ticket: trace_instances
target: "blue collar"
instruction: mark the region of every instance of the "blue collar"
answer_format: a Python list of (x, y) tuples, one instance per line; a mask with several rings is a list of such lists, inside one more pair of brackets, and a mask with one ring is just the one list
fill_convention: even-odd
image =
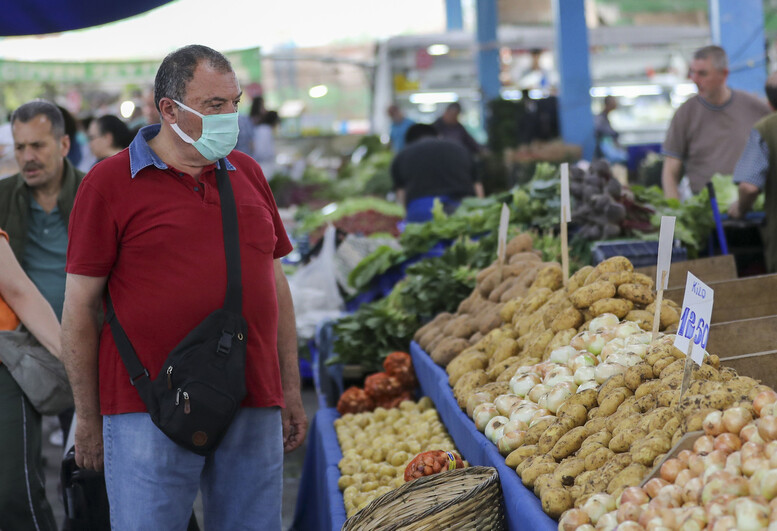
[[(140, 170), (152, 165), (161, 170), (165, 170), (169, 168), (150, 147), (147, 142), (155, 137), (159, 132), (161, 128), (161, 124), (153, 124), (141, 128), (132, 142), (129, 147), (131, 177), (134, 178)], [(234, 172), (235, 168), (227, 158), (226, 160), (226, 169)], [(218, 168), (218, 160), (216, 164)]]

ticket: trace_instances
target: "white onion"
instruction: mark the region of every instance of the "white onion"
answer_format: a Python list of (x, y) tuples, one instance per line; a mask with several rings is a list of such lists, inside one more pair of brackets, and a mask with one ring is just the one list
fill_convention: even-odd
[(586, 350), (591, 353), (595, 355), (599, 355), (606, 342), (605, 338), (599, 334), (593, 334), (590, 339), (590, 340), (586, 345)]
[(584, 366), (577, 369), (574, 374), (574, 380), (576, 384), (580, 385), (585, 382), (595, 380), (595, 367), (591, 366)]
[(509, 418), (499, 415), (492, 418), (488, 423), (485, 429), (485, 436), (495, 444), (496, 444), (498, 440), (503, 434), (504, 426), (509, 420)]
[(575, 392), (570, 391), (568, 387), (564, 386), (556, 386), (547, 396), (547, 407), (552, 413), (556, 413), (556, 412), (566, 399), (572, 396)]
[(769, 523), (769, 516), (770, 512), (768, 507), (747, 497), (743, 497), (733, 502), (736, 521), (738, 531), (757, 531), (766, 527)]
[(608, 494), (601, 493), (597, 493), (588, 498), (581, 508), (587, 513), (592, 523), (597, 524), (599, 519), (610, 511), (614, 511), (616, 505), (614, 497)]
[(558, 531), (574, 531), (579, 529), (584, 525), (589, 524), (590, 519), (587, 513), (581, 509), (577, 508), (569, 509), (562, 514), (559, 520)]
[(591, 334), (588, 330), (577, 333), (570, 341), (570, 346), (578, 350), (586, 350), (586, 345), (590, 339)]
[(473, 410), (473, 420), (475, 423), (476, 427), (479, 431), (483, 432), (491, 419), (498, 415), (498, 411), (493, 403), (482, 403)]
[(530, 406), (521, 406), (514, 409), (510, 412), (509, 418), (511, 421), (518, 420), (524, 422), (528, 424), (533, 417), (536, 411), (539, 409), (537, 405), (533, 404)]
[(625, 343), (623, 339), (619, 338), (615, 338), (607, 342), (603, 348), (600, 354), (602, 360), (606, 360), (608, 356), (620, 350), (625, 347)]
[(638, 356), (640, 359), (644, 359), (646, 357), (648, 350), (648, 345), (640, 343), (641, 344), (627, 345), (624, 347), (624, 351), (630, 354)]
[(550, 354), (549, 360), (555, 363), (566, 364), (571, 357), (577, 354), (577, 350), (571, 346), (565, 346), (554, 349)]
[(541, 382), (540, 376), (530, 373), (519, 377), (513, 376), (509, 383), (509, 387), (512, 393), (520, 397), (524, 397), (530, 392), (533, 387)]
[(724, 432), (724, 427), (722, 421), (722, 411), (713, 411), (708, 414), (703, 421), (702, 426), (705, 434), (714, 437)]
[(615, 511), (603, 515), (598, 519), (597, 524), (595, 529), (603, 531), (612, 531), (619, 527), (619, 523), (617, 519), (617, 515)]
[[(645, 345), (650, 345), (652, 342), (652, 332), (641, 332), (633, 335), (628, 336), (626, 339), (626, 346), (636, 345), (640, 344)], [(674, 343), (670, 342), (668, 344), (672, 345)]]
[(527, 397), (531, 400), (536, 403), (539, 401), (540, 397), (551, 390), (550, 386), (541, 383), (534, 386), (528, 394)]
[(592, 355), (586, 351), (579, 351), (576, 355), (571, 358), (567, 364), (568, 367), (575, 373), (580, 367), (592, 367), (596, 365), (597, 361), (596, 357)]
[(619, 318), (615, 315), (611, 313), (605, 313), (598, 316), (591, 320), (588, 327), (589, 331), (593, 332), (597, 332), (602, 329), (609, 328), (617, 326), (620, 322)]
[(731, 433), (739, 433), (743, 427), (754, 419), (748, 410), (742, 407), (732, 407), (723, 412), (722, 419), (723, 424), (727, 431)]
[(564, 365), (559, 365), (552, 370), (548, 372), (544, 378), (542, 383), (552, 386), (561, 381), (560, 378), (562, 378), (573, 375), (573, 371), (568, 367)]
[(574, 375), (570, 370), (570, 374), (560, 374), (547, 379), (544, 383), (552, 387), (556, 386), (563, 383), (570, 383), (574, 384), (575, 382)]
[(550, 393), (550, 391), (548, 391), (539, 398), (537, 403), (539, 408), (544, 409), (548, 409), (549, 411), (548, 404), (548, 400)]
[(511, 413), (510, 412), (522, 399), (518, 396), (514, 394), (504, 394), (496, 397), (493, 402), (498, 411), (500, 415), (507, 416)]
[(596, 378), (596, 382), (600, 384), (607, 380), (611, 376), (625, 372), (627, 368), (622, 365), (609, 363), (605, 363), (599, 364), (596, 368), (595, 374)]
[(509, 431), (505, 430), (502, 436), (497, 440), (497, 446), (500, 452), (504, 456), (506, 456), (514, 450), (522, 446), (524, 443), (526, 436), (526, 432), (522, 430), (517, 430)]
[(586, 382), (578, 386), (577, 390), (578, 394), (589, 389), (598, 389), (598, 388), (600, 384), (594, 380)]
[(617, 325), (616, 330), (616, 337), (622, 340), (634, 335), (642, 332), (642, 330), (637, 323), (630, 321), (626, 321)]

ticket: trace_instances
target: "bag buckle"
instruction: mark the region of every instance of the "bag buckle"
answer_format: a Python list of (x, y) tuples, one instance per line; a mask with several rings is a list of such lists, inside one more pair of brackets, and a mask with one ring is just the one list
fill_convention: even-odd
[(139, 375), (134, 377), (130, 376), (130, 382), (132, 386), (135, 386), (135, 382), (139, 379), (143, 377), (143, 376), (150, 377), (149, 374), (148, 370), (144, 368), (143, 373)]
[(234, 334), (225, 330), (222, 330), (222, 335), (219, 341), (217, 348), (217, 354), (228, 354), (231, 350), (232, 345), (232, 341)]

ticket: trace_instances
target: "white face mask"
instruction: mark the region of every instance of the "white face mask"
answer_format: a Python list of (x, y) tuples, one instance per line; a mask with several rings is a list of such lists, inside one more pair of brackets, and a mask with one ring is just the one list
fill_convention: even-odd
[(210, 161), (217, 161), (227, 156), (236, 146), (239, 131), (238, 118), (238, 112), (224, 114), (204, 115), (193, 109), (177, 101), (173, 100), (181, 108), (198, 116), (202, 119), (202, 132), (199, 139), (194, 140), (181, 130), (177, 123), (170, 125), (182, 140), (194, 146), (203, 157)]

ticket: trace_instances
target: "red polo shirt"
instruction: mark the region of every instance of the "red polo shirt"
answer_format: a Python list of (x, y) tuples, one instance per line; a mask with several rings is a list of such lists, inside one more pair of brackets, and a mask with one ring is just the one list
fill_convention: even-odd
[[(108, 284), (117, 316), (151, 378), (156, 378), (169, 352), (213, 310), (223, 305), (227, 280), (220, 205), (214, 165), (205, 168), (198, 184), (192, 177), (165, 165), (145, 143), (156, 134), (156, 129), (143, 128), (130, 148), (97, 164), (84, 179), (77, 194), (69, 224), (68, 273), (98, 277), (109, 276)], [(284, 406), (277, 349), (278, 310), (272, 261), (292, 250), (271, 192), (259, 166), (251, 157), (235, 150), (229, 155), (227, 167), (237, 205), (243, 292), (243, 315), (248, 323), (246, 377), (248, 394), (242, 405), (246, 407)], [(100, 335), (99, 368), (101, 411), (103, 415), (146, 411), (115, 346), (109, 325), (105, 322)]]

